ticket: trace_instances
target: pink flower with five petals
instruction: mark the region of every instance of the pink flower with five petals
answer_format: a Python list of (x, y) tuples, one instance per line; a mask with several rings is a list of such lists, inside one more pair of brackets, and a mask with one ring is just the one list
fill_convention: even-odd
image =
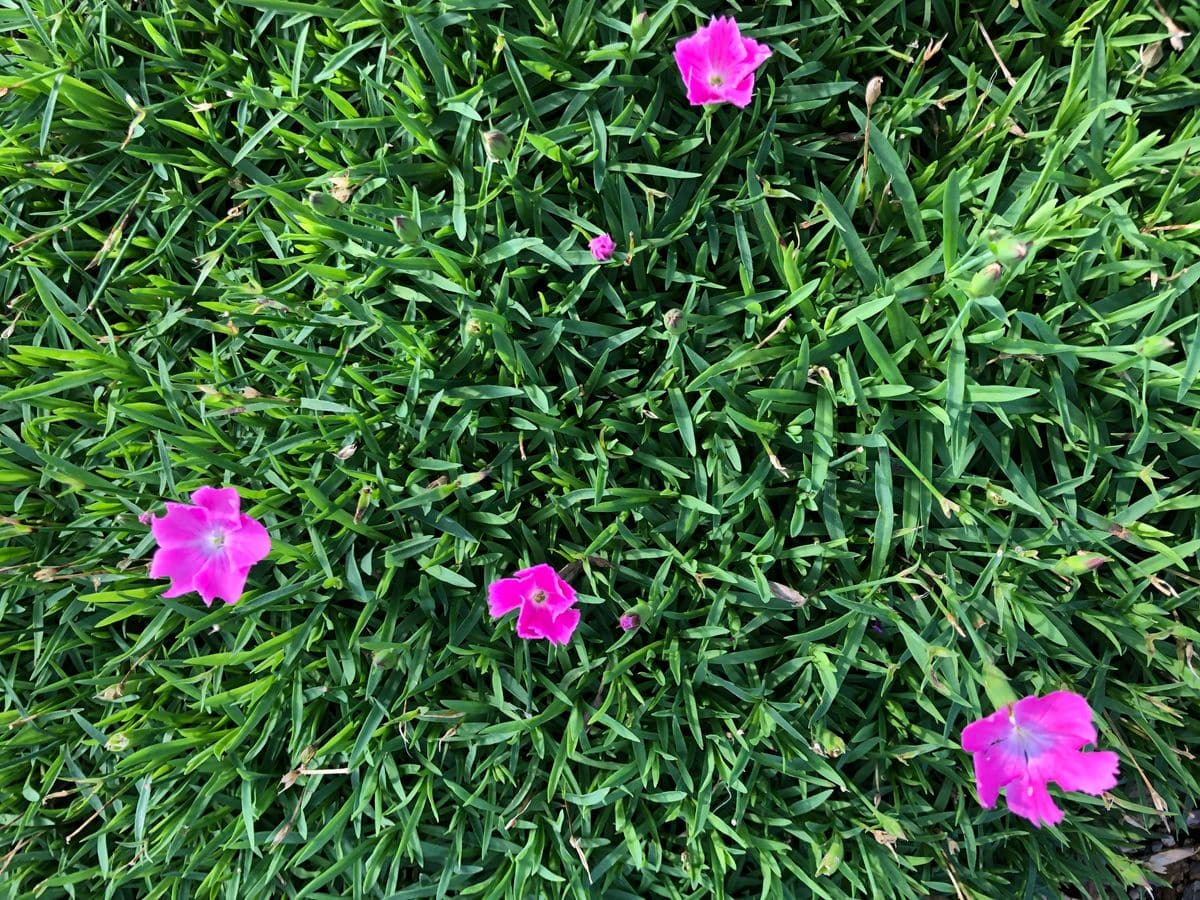
[(1098, 795), (1116, 785), (1119, 759), (1112, 751), (1080, 751), (1081, 746), (1096, 742), (1097, 734), (1092, 722), (1092, 712), (1084, 696), (1060, 690), (1042, 697), (1029, 696), (965, 727), (962, 734), (962, 747), (973, 754), (977, 788), (981, 804), (988, 809), (995, 805), (1001, 788), (1005, 787), (1008, 810), (1031, 821), (1036, 826), (1057, 824), (1065, 817), (1046, 790), (1051, 780), (1064, 790)]
[(690, 37), (679, 41), (674, 52), (674, 57), (687, 90), (688, 101), (693, 105), (707, 105), (728, 102), (741, 109), (751, 102), (755, 70), (772, 54), (768, 47), (752, 39), (742, 37), (737, 23), (731, 18), (716, 17)]
[(151, 529), (159, 548), (152, 558), (149, 574), (151, 578), (169, 577), (172, 583), (162, 596), (172, 598), (193, 591), (198, 592), (207, 607), (219, 597), (229, 604), (235, 604), (242, 596), (250, 568), (265, 557), (270, 549), (270, 538), (264, 526), (250, 516), (240, 513), (240, 497), (236, 488), (203, 487), (191, 494), (192, 505), (168, 502), (166, 515), (151, 520)]
[(518, 608), (517, 635), (525, 639), (545, 639), (555, 644), (567, 644), (580, 620), (580, 611), (575, 608), (576, 594), (572, 587), (549, 564), (540, 564), (517, 572), (510, 578), (501, 579), (489, 585), (488, 600), (491, 615), (496, 619)]

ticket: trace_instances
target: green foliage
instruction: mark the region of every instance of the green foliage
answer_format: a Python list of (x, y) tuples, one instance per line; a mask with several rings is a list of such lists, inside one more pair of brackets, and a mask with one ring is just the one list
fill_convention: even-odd
[[(772, 50), (748, 109), (688, 107), (669, 50), (723, 3), (651, 2), (631, 44), (635, 7), (617, 0), (23, 1), (0, 4), (0, 245), (0, 888), (7, 897), (852, 897), (1113, 895), (1148, 876), (1127, 855), (1150, 830), (1178, 827), (1200, 793), (1196, 552), (1200, 551), (1200, 397), (1198, 40), (1172, 36), (1152, 4), (1117, 0), (843, 0), (756, 3), (738, 16)], [(1086, 693), (1124, 772), (1110, 797), (1066, 796), (1067, 821), (1048, 831), (978, 805), (959, 730), (1001, 698), (1063, 687)], [(235, 484), (276, 541), (237, 607), (205, 609), (194, 595), (166, 601), (144, 570), (153, 543), (138, 514), (220, 482)], [(487, 581), (541, 560), (574, 570), (585, 618), (569, 648), (523, 643), (483, 603)], [(605, 230), (618, 241), (617, 263), (597, 267), (585, 242)], [(1200, 33), (1197, 6), (1168, 3), (1181, 31)], [(619, 613), (643, 601), (642, 628), (622, 634)]]

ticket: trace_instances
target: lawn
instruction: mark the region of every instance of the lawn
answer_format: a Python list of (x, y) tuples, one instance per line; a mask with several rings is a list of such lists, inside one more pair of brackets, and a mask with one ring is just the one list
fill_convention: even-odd
[[(1181, 830), (1200, 801), (1200, 292), (1200, 7), (1184, 0), (825, 0), (749, 3), (595, 0), (0, 0), (0, 896), (12, 898), (824, 897), (1112, 897), (1156, 880), (1137, 848)], [(1120, 758), (1119, 782), (1098, 796), (1054, 789), (1064, 820), (1050, 828), (981, 802), (962, 729), (1014, 699), (1058, 691), (1087, 698), (1101, 748)], [(163, 594), (151, 518), (203, 486), (233, 486), (273, 543), (236, 605)], [(672, 50), (719, 14), (768, 49), (747, 104), (692, 105)], [(489, 584), (547, 562), (578, 592), (579, 625), (565, 645), (519, 637), (513, 618), (489, 615)], [(588, 242), (606, 232), (616, 245), (611, 261), (594, 260)]]

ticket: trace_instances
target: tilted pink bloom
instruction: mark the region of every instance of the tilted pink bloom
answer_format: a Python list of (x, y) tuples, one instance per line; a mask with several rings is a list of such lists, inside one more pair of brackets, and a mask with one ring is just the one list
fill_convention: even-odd
[(545, 639), (555, 644), (567, 644), (580, 620), (580, 611), (575, 608), (576, 594), (572, 587), (549, 564), (541, 564), (516, 572), (512, 577), (499, 580), (489, 585), (488, 598), (491, 615), (497, 618), (519, 608), (516, 631), (519, 637), (527, 639)]
[(741, 109), (751, 102), (755, 70), (772, 54), (768, 47), (752, 39), (742, 37), (737, 24), (732, 18), (712, 18), (708, 25), (699, 29), (696, 34), (677, 43), (674, 56), (686, 87), (689, 102), (693, 105), (705, 105), (729, 102)]
[(1092, 722), (1092, 712), (1084, 696), (1060, 690), (1042, 697), (1029, 696), (965, 727), (962, 734), (962, 747), (973, 755), (978, 795), (983, 807), (994, 807), (1001, 788), (1005, 787), (1008, 810), (1031, 821), (1036, 826), (1058, 824), (1064, 815), (1047, 792), (1047, 783), (1053, 781), (1064, 790), (1098, 795), (1116, 785), (1119, 759), (1112, 751), (1080, 751), (1081, 746), (1096, 742), (1097, 734)]
[(612, 258), (615, 248), (615, 243), (609, 234), (605, 233), (593, 238), (589, 241), (589, 249), (594, 259), (600, 262), (606, 262)]
[(630, 631), (640, 627), (640, 616), (634, 613), (627, 613), (620, 616), (619, 621), (619, 625), (623, 631)]
[(270, 549), (270, 538), (264, 526), (250, 516), (240, 513), (240, 497), (236, 488), (202, 487), (191, 494), (192, 505), (168, 502), (166, 515), (151, 520), (151, 529), (159, 548), (152, 558), (149, 574), (152, 578), (169, 577), (172, 583), (162, 596), (172, 598), (193, 591), (198, 592), (207, 606), (219, 597), (229, 604), (236, 603), (242, 595), (250, 568), (265, 557)]

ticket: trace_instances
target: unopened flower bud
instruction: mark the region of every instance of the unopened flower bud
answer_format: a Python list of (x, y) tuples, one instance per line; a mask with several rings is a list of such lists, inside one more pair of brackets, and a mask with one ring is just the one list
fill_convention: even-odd
[(372, 665), (377, 668), (384, 669), (390, 669), (394, 668), (401, 662), (400, 658), (396, 652), (390, 649), (382, 649), (375, 651), (372, 655)]
[(679, 335), (683, 333), (687, 330), (687, 318), (685, 313), (681, 309), (672, 309), (665, 313), (664, 318), (664, 324), (669, 333), (675, 335)]
[(465, 329), (468, 335), (475, 336), (481, 334), (484, 330), (483, 324), (479, 319), (472, 317), (467, 320), (465, 325)]
[(967, 294), (974, 298), (992, 296), (1003, 272), (1003, 266), (999, 263), (992, 263), (975, 274), (966, 289)]
[(634, 606), (623, 613), (619, 619), (619, 624), (622, 630), (626, 632), (635, 630), (642, 626), (642, 624), (648, 620), (650, 611), (648, 605), (644, 603), (639, 603)]
[(1086, 551), (1078, 551), (1076, 554), (1064, 557), (1057, 561), (1054, 567), (1055, 574), (1068, 577), (1079, 577), (1090, 571), (1094, 571), (1109, 561), (1108, 557)]
[(310, 206), (317, 212), (323, 214), (331, 214), (337, 211), (341, 205), (335, 198), (324, 192), (313, 191), (309, 193), (307, 198)]
[(1010, 237), (994, 242), (989, 242), (989, 248), (1001, 264), (1012, 265), (1026, 258), (1030, 250), (1030, 245), (1015, 238)]
[(490, 130), (483, 133), (482, 138), (487, 158), (493, 162), (498, 162), (506, 159), (510, 156), (512, 148), (511, 140), (504, 132), (497, 130)]
[(640, 41), (645, 38), (649, 30), (649, 18), (646, 12), (643, 11), (638, 13), (633, 17), (630, 28), (631, 35), (634, 41)]
[(1143, 339), (1135, 345), (1135, 352), (1146, 358), (1155, 358), (1171, 350), (1175, 345), (1173, 341), (1166, 337), (1161, 335), (1154, 335)]
[(1018, 699), (1004, 673), (990, 661), (985, 661), (982, 666), (983, 672), (983, 685), (985, 693), (995, 709), (1000, 709), (1015, 703)]
[(407, 243), (418, 243), (421, 238), (421, 233), (419, 227), (412, 220), (405, 216), (397, 216), (392, 219), (392, 224), (396, 233), (401, 239)]

